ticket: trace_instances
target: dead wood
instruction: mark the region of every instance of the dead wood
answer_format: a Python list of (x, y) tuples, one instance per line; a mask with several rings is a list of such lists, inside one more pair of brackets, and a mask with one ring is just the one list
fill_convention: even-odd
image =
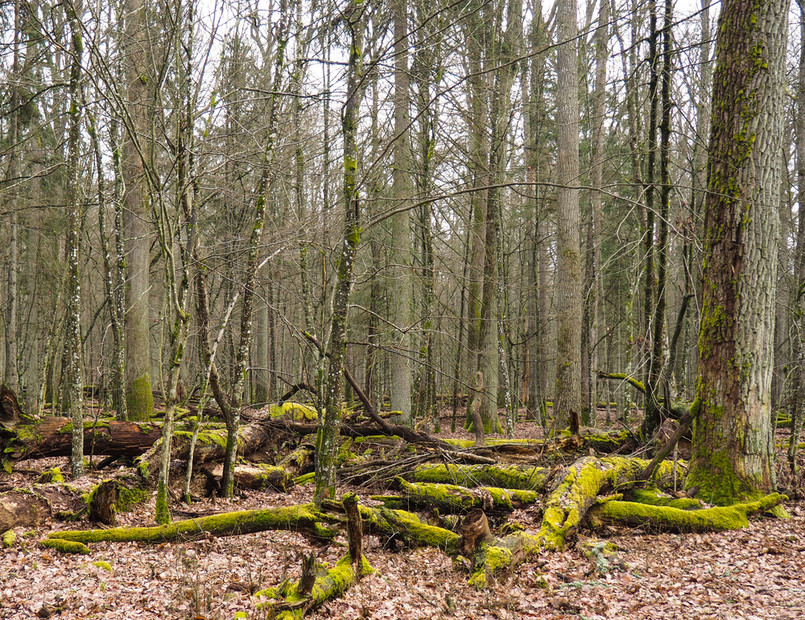
[(116, 516), (116, 510), (119, 493), (117, 482), (114, 480), (106, 480), (98, 485), (92, 494), (89, 504), (89, 513), (90, 519), (107, 525), (116, 525), (117, 521)]
[(464, 556), (472, 559), (474, 570), (475, 556), (475, 552), (482, 543), (493, 538), (489, 527), (488, 520), (484, 511), (479, 508), (475, 508), (466, 515), (459, 526), (459, 535), (458, 548), (460, 553)]
[(220, 537), (238, 535), (271, 530), (288, 530), (300, 533), (314, 540), (331, 540), (338, 532), (323, 525), (327, 518), (311, 504), (300, 505), (260, 510), (250, 510), (216, 514), (196, 519), (181, 520), (167, 525), (151, 527), (114, 528), (106, 529), (61, 531), (49, 533), (48, 538), (87, 543), (104, 541), (123, 542), (139, 542), (160, 543), (173, 540), (195, 540), (210, 536)]
[(0, 494), (0, 534), (15, 527), (37, 527), (49, 519), (51, 512), (51, 506), (47, 499), (40, 494), (27, 490), (15, 489)]
[(342, 497), (342, 502), (347, 519), (348, 549), (354, 565), (360, 565), (363, 557), (362, 546), (362, 527), (361, 520), (358, 508), (358, 498), (356, 494), (352, 493), (347, 493)]

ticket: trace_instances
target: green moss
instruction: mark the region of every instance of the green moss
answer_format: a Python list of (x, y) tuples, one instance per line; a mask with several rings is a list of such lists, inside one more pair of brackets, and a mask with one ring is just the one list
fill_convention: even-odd
[(48, 470), (42, 474), (38, 480), (38, 482), (43, 484), (48, 483), (52, 483), (57, 484), (65, 482), (64, 478), (61, 472), (59, 467), (55, 467), (49, 470)]
[(450, 555), (456, 555), (458, 551), (458, 544), (459, 536), (455, 533), (440, 527), (432, 526), (422, 522), (417, 515), (407, 511), (382, 508), (375, 508), (359, 505), (359, 511), (365, 528), (367, 528), (373, 533), (401, 538), (411, 544), (427, 545), (442, 549)]
[(540, 467), (524, 467), (513, 465), (467, 465), (441, 464), (439, 465), (424, 465), (417, 467), (410, 477), (417, 482), (450, 483), (467, 487), (486, 486), (500, 487), (508, 489), (539, 490), (543, 487), (548, 470)]
[(629, 524), (652, 528), (664, 531), (686, 532), (721, 531), (740, 529), (748, 524), (747, 515), (771, 509), (786, 498), (778, 494), (772, 494), (762, 498), (757, 501), (697, 510), (685, 510), (664, 506), (650, 506), (642, 503), (615, 501), (607, 502), (595, 507), (593, 517), (619, 521)]
[(281, 405), (276, 404), (272, 404), (269, 409), (269, 414), (271, 418), (286, 418), (299, 421), (316, 422), (318, 418), (316, 409), (310, 406), (293, 402), (286, 402)]
[(55, 538), (49, 538), (39, 542), (39, 545), (44, 548), (49, 548), (57, 550), (63, 553), (84, 554), (89, 554), (90, 552), (89, 548), (81, 542)]
[(630, 492), (629, 499), (634, 502), (656, 506), (667, 506), (684, 510), (701, 509), (702, 505), (701, 501), (693, 498), (675, 498), (663, 495), (655, 488), (649, 489), (634, 489)]
[(127, 512), (133, 510), (136, 506), (145, 502), (149, 499), (150, 493), (145, 489), (138, 487), (127, 487), (123, 485), (118, 485), (118, 499), (116, 505), (116, 509), (121, 512)]
[(762, 496), (762, 492), (756, 490), (747, 485), (738, 475), (729, 456), (727, 449), (724, 449), (708, 453), (706, 466), (701, 462), (691, 468), (685, 480), (685, 489), (698, 488), (697, 496), (704, 501), (719, 506), (725, 506), (748, 500), (755, 500)]
[(111, 572), (113, 571), (113, 569), (110, 563), (106, 561), (101, 560), (91, 563), (95, 566), (104, 570)]
[(293, 479), (294, 486), (301, 486), (315, 482), (315, 472), (311, 472), (298, 476)]
[(2, 546), (5, 548), (9, 548), (13, 547), (16, 541), (16, 534), (13, 530), (9, 529), (3, 533), (2, 538)]
[(127, 389), (126, 396), (127, 407), (129, 419), (135, 421), (148, 421), (153, 417), (154, 407), (151, 379), (150, 374), (144, 374), (130, 383)]
[[(375, 572), (365, 557), (361, 558), (357, 574), (350, 554), (345, 554), (336, 564), (333, 568), (328, 570), (324, 565), (318, 564), (316, 568), (316, 578), (310, 594), (306, 597), (300, 596), (298, 592), (298, 583), (286, 587), (272, 588), (257, 592), (254, 596), (275, 599), (282, 599), (284, 603), (290, 604), (308, 602), (294, 610), (282, 610), (274, 616), (275, 620), (291, 620), (304, 618), (307, 611), (341, 595), (361, 577)], [(258, 607), (271, 607), (271, 602), (258, 603)]]
[(479, 491), (471, 491), (464, 486), (436, 483), (410, 483), (400, 478), (396, 478), (395, 483), (411, 503), (423, 506), (437, 507), (441, 510), (447, 512), (464, 512), (474, 507), (484, 507), (491, 497), (493, 510), (510, 512), (522, 505), (535, 503), (540, 497), (537, 492), (528, 490), (506, 489), (495, 487), (478, 487)]

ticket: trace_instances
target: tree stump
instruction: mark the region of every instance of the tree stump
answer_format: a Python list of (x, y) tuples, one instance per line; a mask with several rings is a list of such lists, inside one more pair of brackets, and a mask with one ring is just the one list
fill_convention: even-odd
[(119, 492), (117, 482), (113, 480), (104, 480), (96, 489), (90, 500), (89, 507), (89, 515), (90, 519), (107, 525), (116, 525), (116, 519), (117, 501), (119, 496)]

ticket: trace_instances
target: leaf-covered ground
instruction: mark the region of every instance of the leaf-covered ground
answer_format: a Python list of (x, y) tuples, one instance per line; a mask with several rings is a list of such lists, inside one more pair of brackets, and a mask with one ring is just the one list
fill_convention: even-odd
[[(477, 591), (467, 585), (467, 570), (436, 549), (387, 549), (375, 537), (366, 537), (365, 553), (377, 572), (365, 578), (341, 600), (333, 601), (313, 614), (312, 618), (637, 618), (805, 618), (805, 502), (788, 502), (789, 520), (758, 518), (742, 531), (701, 535), (652, 534), (636, 530), (582, 531), (574, 549), (535, 558), (486, 590)], [(193, 542), (150, 545), (131, 543), (92, 544), (90, 556), (73, 556), (39, 548), (36, 542), (53, 529), (75, 528), (75, 524), (54, 523), (45, 529), (16, 531), (18, 537), (14, 547), (0, 550), (0, 618), (268, 618), (253, 592), (299, 576), (302, 555), (312, 548), (307, 539), (290, 532), (271, 532)], [(297, 488), (286, 494), (259, 491), (237, 500), (195, 503), (190, 510), (199, 513), (292, 504), (310, 500), (310, 488)], [(56, 465), (67, 467), (66, 458), (20, 463), (21, 473), (0, 476), (0, 485), (23, 485), (34, 480), (37, 473)], [(579, 550), (589, 539), (613, 542), (618, 551), (600, 571)], [(152, 525), (153, 501), (119, 517), (122, 525)], [(320, 560), (333, 563), (345, 552), (345, 539), (316, 550)], [(510, 518), (534, 532), (538, 525), (538, 509), (516, 511)], [(109, 475), (109, 471), (89, 476), (78, 484), (84, 488)], [(518, 436), (533, 435), (533, 425), (519, 424)], [(77, 527), (92, 527), (84, 521)]]

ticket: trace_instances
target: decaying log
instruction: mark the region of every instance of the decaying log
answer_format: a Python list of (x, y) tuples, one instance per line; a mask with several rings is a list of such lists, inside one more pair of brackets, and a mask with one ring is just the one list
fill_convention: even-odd
[(347, 493), (342, 497), (342, 502), (347, 519), (348, 547), (348, 552), (353, 561), (356, 565), (360, 563), (363, 556), (362, 533), (362, 525), (358, 507), (358, 498), (356, 494), (352, 493)]
[[(36, 458), (56, 456), (69, 456), (71, 452), (72, 421), (68, 418), (60, 417), (48, 417), (33, 425), (21, 425), (16, 427), (13, 434), (0, 441), (0, 450), (3, 454), (3, 460), (8, 463), (27, 458)], [(161, 435), (161, 427), (155, 424), (141, 424), (112, 420), (101, 420), (97, 422), (89, 421), (85, 423), (84, 436), (84, 449), (86, 454), (115, 454), (123, 456), (137, 456), (149, 448)]]
[(4, 384), (0, 384), (0, 428), (12, 428), (23, 419), (23, 414), (20, 407), (15, 392)]
[(29, 490), (15, 489), (0, 494), (0, 534), (15, 527), (37, 527), (49, 519), (51, 511), (50, 503), (43, 496)]
[(90, 519), (107, 525), (116, 525), (117, 521), (116, 516), (116, 510), (119, 493), (117, 482), (113, 480), (106, 480), (99, 484), (91, 495), (89, 503), (89, 513)]
[(337, 534), (337, 530), (330, 529), (321, 523), (327, 518), (311, 504), (257, 510), (238, 511), (179, 521), (164, 526), (62, 531), (50, 533), (47, 538), (89, 543), (104, 541), (123, 542), (141, 542), (160, 543), (172, 540), (194, 540), (210, 535), (218, 537), (238, 535), (270, 530), (288, 530), (300, 533), (316, 540), (330, 540)]
[(489, 526), (487, 517), (483, 510), (476, 508), (469, 512), (463, 519), (459, 527), (459, 533), (458, 550), (464, 556), (472, 559), (474, 570), (475, 557), (475, 553), (478, 547), (485, 541), (492, 539), (492, 535)]
[(516, 509), (537, 502), (541, 496), (537, 491), (508, 489), (497, 487), (481, 487), (469, 488), (457, 485), (434, 483), (410, 483), (401, 478), (396, 478), (394, 486), (401, 494), (402, 503), (418, 507), (434, 508), (444, 513), (462, 513), (476, 508), (499, 513), (511, 512)]

